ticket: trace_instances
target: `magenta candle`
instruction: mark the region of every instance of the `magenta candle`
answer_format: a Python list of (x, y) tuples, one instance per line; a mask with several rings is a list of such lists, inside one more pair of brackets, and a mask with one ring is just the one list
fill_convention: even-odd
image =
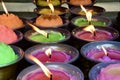
[(69, 54), (61, 51), (53, 50), (52, 51), (51, 57), (50, 57), (45, 54), (45, 52), (47, 49), (43, 50), (44, 51), (39, 50), (37, 51), (32, 53), (30, 53), (42, 62), (65, 62), (70, 60), (71, 58), (71, 56), (69, 55), (67, 55)]
[[(79, 56), (79, 54), (78, 50), (74, 48), (71, 46), (63, 44), (45, 44), (47, 45), (43, 44), (45, 45), (36, 45), (27, 49), (25, 52), (26, 53), (30, 54), (37, 58), (39, 60), (44, 63), (47, 62), (65, 62), (66, 63), (75, 61)], [(51, 49), (51, 55), (47, 55), (45, 52), (49, 49)], [(31, 61), (26, 58), (29, 62), (33, 62)]]
[(83, 40), (88, 42), (95, 41), (99, 41), (108, 40), (112, 40), (116, 39), (119, 35), (118, 31), (115, 30), (115, 29), (108, 27), (110, 28), (106, 27), (102, 28), (103, 27), (95, 27), (95, 35), (92, 33), (88, 31), (84, 31), (83, 29), (84, 27), (80, 28), (76, 28), (72, 31), (72, 35), (76, 38), (80, 40)]
[[(44, 65), (51, 71), (52, 75), (52, 80), (84, 80), (84, 77), (82, 72), (81, 71), (81, 70), (74, 66), (69, 64), (57, 63), (48, 63)], [(43, 72), (39, 66), (35, 65), (34, 65), (32, 66), (31, 66), (25, 69), (18, 75), (17, 80), (50, 80)]]

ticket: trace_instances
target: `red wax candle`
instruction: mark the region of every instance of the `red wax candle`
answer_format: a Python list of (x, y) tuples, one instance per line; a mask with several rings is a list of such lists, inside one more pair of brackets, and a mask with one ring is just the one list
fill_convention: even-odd
[(42, 51), (38, 50), (40, 51), (36, 51), (32, 53), (30, 53), (42, 62), (65, 62), (70, 60), (71, 58), (71, 56), (64, 52), (55, 50), (52, 50), (51, 58), (45, 54), (45, 50)]
[[(32, 71), (25, 75), (22, 80), (51, 80), (43, 73), (44, 72), (38, 69), (33, 71)], [(50, 70), (52, 74), (52, 80), (70, 80), (71, 76), (70, 78), (70, 75), (69, 75), (65, 72), (58, 70)]]
[(105, 61), (103, 62), (107, 61), (105, 62), (110, 61), (120, 61), (120, 51), (118, 50), (107, 48), (109, 49), (105, 49), (107, 50), (107, 55), (104, 55), (106, 54), (102, 51), (104, 50), (94, 49), (89, 51), (86, 56), (92, 59), (99, 61)]
[(109, 40), (113, 38), (112, 34), (110, 32), (103, 30), (96, 30), (95, 33), (95, 35), (92, 33), (88, 31), (80, 31), (76, 32), (75, 36), (80, 39), (88, 41), (96, 41)]

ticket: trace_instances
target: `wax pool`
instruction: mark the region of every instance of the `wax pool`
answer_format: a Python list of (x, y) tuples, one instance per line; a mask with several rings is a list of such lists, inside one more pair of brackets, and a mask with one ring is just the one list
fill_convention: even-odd
[[(44, 71), (42, 71), (38, 69), (33, 71), (32, 71), (25, 75), (22, 80), (51, 80), (47, 77), (46, 76), (43, 72)], [(71, 80), (70, 77), (71, 79), (70, 75), (65, 72), (64, 71), (51, 69), (50, 72), (51, 70), (52, 76), (52, 80)]]
[(107, 52), (107, 54), (106, 56), (102, 49), (93, 49), (88, 51), (86, 55), (88, 58), (99, 61), (105, 62), (116, 61), (120, 61), (120, 50), (110, 49), (111, 48), (106, 48)]
[[(89, 24), (87, 20), (88, 19), (83, 18), (79, 18), (75, 20), (74, 23), (76, 26), (88, 26)], [(96, 18), (94, 21), (94, 18), (91, 22), (92, 25), (97, 26), (106, 26), (106, 22), (100, 21), (99, 22)]]
[(88, 31), (80, 31), (76, 32), (75, 36), (80, 39), (88, 41), (99, 41), (106, 40), (110, 40), (114, 37), (113, 36), (110, 32), (103, 30), (96, 30), (95, 33), (95, 35), (92, 33)]
[(0, 43), (0, 65), (9, 64), (11, 62), (15, 61), (18, 57), (10, 46), (4, 43)]
[(45, 51), (39, 51), (41, 50), (34, 52), (31, 54), (34, 56), (42, 62), (66, 62), (70, 60), (71, 58), (71, 56), (64, 52), (55, 50), (52, 50), (51, 58), (45, 54)]
[(120, 80), (120, 64), (111, 64), (101, 69), (100, 72), (97, 77), (97, 80)]
[(37, 42), (56, 42), (62, 40), (66, 39), (64, 38), (66, 37), (59, 32), (51, 31), (48, 36), (49, 37), (46, 37), (40, 34), (35, 32), (36, 33), (33, 33), (30, 37), (29, 35), (29, 39)]

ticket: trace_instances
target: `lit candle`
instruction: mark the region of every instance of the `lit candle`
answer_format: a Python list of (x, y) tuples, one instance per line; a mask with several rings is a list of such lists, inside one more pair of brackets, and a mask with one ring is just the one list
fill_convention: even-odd
[(97, 62), (95, 61), (100, 62), (107, 62), (120, 61), (120, 53), (119, 46), (118, 46), (120, 43), (119, 42), (111, 41), (102, 41), (100, 42), (95, 42), (89, 43), (86, 45), (85, 45), (81, 48), (81, 52), (84, 57), (88, 58), (88, 59)]
[[(77, 51), (78, 50), (70, 46), (63, 44), (59, 44), (55, 45), (51, 44), (47, 45), (49, 44), (45, 45), (46, 44), (42, 45), (36, 45), (32, 47), (27, 49), (25, 52), (26, 53), (28, 53), (32, 55), (42, 62), (44, 63), (49, 62), (57, 62), (68, 63), (72, 62), (78, 58), (79, 54), (79, 52)], [(31, 63), (33, 62), (31, 61), (27, 60)]]
[(118, 31), (112, 28), (104, 27), (95, 27), (95, 30), (93, 26), (94, 25), (91, 25), (85, 28), (83, 27), (76, 28), (72, 31), (72, 35), (76, 38), (80, 40), (87, 41), (85, 42), (98, 41), (109, 40), (113, 40), (117, 38), (118, 38), (119, 34)]
[[(78, 68), (74, 66), (69, 64), (57, 63), (47, 63), (46, 65), (45, 63), (45, 68), (46, 66), (48, 70), (49, 69), (52, 74), (52, 78), (49, 78), (44, 75), (40, 67), (36, 65), (31, 66), (22, 71), (22, 72), (18, 75), (17, 80), (21, 79), (19, 80), (62, 80), (60, 79), (67, 80), (84, 80), (83, 74), (82, 73)], [(33, 61), (33, 57), (32, 55), (32, 59)], [(38, 63), (40, 63), (39, 61)]]

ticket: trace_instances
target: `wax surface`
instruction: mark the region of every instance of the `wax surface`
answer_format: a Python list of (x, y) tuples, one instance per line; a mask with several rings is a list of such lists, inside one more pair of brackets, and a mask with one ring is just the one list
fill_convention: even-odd
[[(34, 71), (27, 74), (25, 76), (22, 80), (51, 80), (49, 78), (45, 76), (45, 75), (42, 71), (38, 70), (35, 71), (37, 72)], [(52, 74), (52, 80), (70, 80), (70, 75), (69, 75), (66, 73), (62, 71), (58, 70), (50, 70)]]
[(97, 77), (97, 80), (120, 80), (120, 64), (111, 64), (106, 67), (101, 69), (100, 72)]
[(116, 61), (120, 61), (120, 50), (110, 49), (111, 48), (106, 48), (107, 52), (107, 54), (106, 56), (102, 49), (95, 49), (89, 50), (86, 56), (92, 59), (99, 61), (105, 62)]
[(71, 56), (64, 52), (55, 50), (52, 50), (52, 54), (50, 59), (49, 56), (48, 57), (45, 53), (45, 51), (39, 51), (41, 50), (34, 52), (33, 51), (32, 55), (39, 59), (41, 62), (65, 62), (70, 60), (71, 58)]
[(30, 36), (29, 39), (34, 40), (32, 41), (43, 42), (56, 42), (62, 40), (66, 39), (65, 38), (65, 36), (58, 32), (51, 31), (48, 36), (48, 38), (40, 34), (35, 34), (35, 36), (33, 32), (33, 35)]
[[(83, 18), (79, 18), (75, 20), (74, 24), (77, 26), (88, 26), (89, 24), (87, 20), (88, 19)], [(91, 23), (92, 25), (97, 26), (106, 26), (106, 23), (101, 21), (96, 20), (92, 20)]]
[(88, 41), (96, 41), (109, 40), (113, 38), (112, 34), (110, 32), (103, 30), (96, 30), (95, 32), (96, 36), (93, 36), (95, 35), (88, 31), (82, 31), (76, 32), (75, 36), (80, 39)]
[(0, 15), (0, 23), (1, 25), (5, 25), (12, 29), (17, 29), (23, 27), (23, 23), (21, 19), (17, 16), (13, 14), (9, 13), (11, 14), (6, 15), (8, 14), (4, 14)]
[[(48, 6), (48, 2), (45, 0), (37, 0), (37, 5), (44, 6)], [(60, 1), (58, 0), (51, 0), (50, 3), (51, 3), (55, 6), (59, 5), (60, 3)]]
[(18, 57), (10, 46), (4, 43), (0, 43), (0, 65), (8, 64), (9, 63), (16, 60)]
[(6, 26), (0, 25), (0, 42), (5, 42), (3, 43), (9, 44), (16, 41), (17, 40), (17, 36), (14, 31)]

